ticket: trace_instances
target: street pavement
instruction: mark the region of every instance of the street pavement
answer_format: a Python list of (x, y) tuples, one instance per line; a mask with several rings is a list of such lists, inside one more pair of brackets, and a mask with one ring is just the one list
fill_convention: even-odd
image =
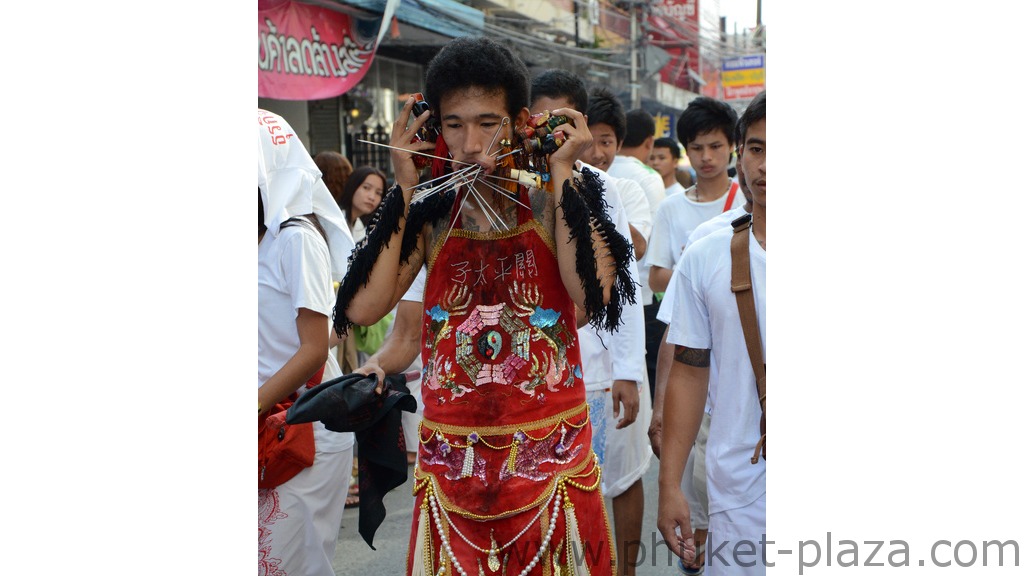
[[(387, 511), (387, 517), (374, 536), (375, 550), (371, 549), (358, 533), (358, 508), (345, 509), (333, 564), (337, 576), (371, 575), (376, 576), (399, 576), (404, 574), (412, 521), (413, 498), (411, 484), (412, 469), (410, 466), (410, 480), (387, 495), (384, 500)], [(644, 497), (645, 501), (641, 548), (638, 553), (636, 575), (641, 576), (673, 575), (681, 573), (668, 563), (671, 556), (656, 527), (658, 459), (652, 459), (651, 466), (643, 477)], [(606, 506), (610, 518), (613, 522), (611, 502), (606, 498)], [(657, 558), (652, 558), (651, 547), (656, 547)]]

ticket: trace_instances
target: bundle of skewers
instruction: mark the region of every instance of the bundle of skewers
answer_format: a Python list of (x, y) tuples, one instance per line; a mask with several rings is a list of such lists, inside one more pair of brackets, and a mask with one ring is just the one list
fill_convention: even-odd
[[(414, 139), (437, 143), (434, 154), (412, 151), (414, 163), (422, 172), (421, 181), (414, 187), (411, 204), (420, 204), (438, 195), (447, 196), (450, 191), (465, 190), (464, 199), (474, 198), (494, 227), (507, 228), (497, 216), (497, 211), (480, 195), (480, 190), (489, 189), (524, 206), (519, 193), (520, 186), (553, 192), (547, 157), (564, 144), (566, 137), (559, 127), (566, 124), (573, 125), (570, 118), (545, 111), (529, 117), (525, 125), (512, 131), (511, 138), (500, 138), (510, 123), (509, 117), (504, 117), (487, 148), (487, 153), (495, 159), (495, 169), (488, 174), (480, 164), (459, 162), (449, 157), (439, 129), (433, 119), (420, 128)], [(421, 94), (415, 94), (412, 112), (416, 117), (429, 108)], [(360, 142), (388, 147), (392, 146), (360, 140)]]

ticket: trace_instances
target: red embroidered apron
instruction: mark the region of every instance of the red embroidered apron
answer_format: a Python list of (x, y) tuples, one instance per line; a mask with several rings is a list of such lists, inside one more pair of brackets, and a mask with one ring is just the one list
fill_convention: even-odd
[(526, 207), (518, 206), (518, 226), (510, 231), (470, 232), (457, 224), (446, 239), (442, 236), (429, 259), (424, 299), (422, 399), (424, 403), (415, 491), (417, 495), (407, 574), (436, 574), (442, 565), (446, 575), (466, 574), (496, 576), (569, 574), (567, 562), (582, 562), (591, 575), (611, 575), (614, 564), (613, 543), (600, 488), (600, 470), (591, 447), (591, 429), (577, 341), (575, 308), (560, 278), (552, 238)]

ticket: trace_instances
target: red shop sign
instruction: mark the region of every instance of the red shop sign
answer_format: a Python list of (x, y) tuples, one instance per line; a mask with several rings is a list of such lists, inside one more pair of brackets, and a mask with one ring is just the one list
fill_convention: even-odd
[(368, 70), (374, 55), (376, 35), (380, 26), (380, 19), (360, 19), (322, 7), (299, 3), (262, 0), (259, 4), (259, 62), (258, 97), (286, 100), (315, 100), (339, 96), (358, 84)]

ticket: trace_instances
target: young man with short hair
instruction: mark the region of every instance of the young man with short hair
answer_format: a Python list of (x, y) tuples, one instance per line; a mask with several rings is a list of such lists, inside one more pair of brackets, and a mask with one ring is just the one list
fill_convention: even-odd
[[(492, 177), (500, 161), (497, 151), (528, 122), (529, 75), (523, 62), (508, 49), (489, 39), (462, 37), (449, 42), (427, 66), (425, 98), (431, 108), (413, 119), (414, 98), (409, 98), (393, 127), (390, 145), (397, 183), (386, 195), (340, 289), (334, 328), (343, 332), (350, 323), (370, 325), (395, 306), (424, 264), (429, 271), (423, 293), (422, 397), (424, 406), (414, 483), (416, 498), (406, 575), (473, 573), (539, 575), (556, 571), (611, 576), (615, 553), (607, 537), (610, 530), (600, 488), (600, 468), (591, 448), (591, 429), (578, 347), (576, 308), (609, 329), (616, 324), (615, 308), (631, 295), (619, 267), (628, 261), (628, 244), (598, 207), (585, 200), (603, 192), (594, 173), (575, 169), (575, 161), (592, 140), (582, 113), (571, 109), (550, 110), (570, 120), (558, 127), (565, 141), (546, 156), (551, 191), (513, 184)], [(414, 152), (430, 152), (438, 157), (430, 177), (457, 184), (413, 204), (421, 179), (413, 161)], [(439, 132), (436, 146), (415, 137), (429, 119)], [(473, 177), (443, 179), (444, 175), (468, 167)]]
[(677, 136), (697, 174), (697, 182), (682, 195), (674, 195), (661, 204), (655, 214), (654, 230), (645, 262), (649, 269), (649, 280), (652, 289), (657, 292), (664, 291), (689, 235), (700, 223), (743, 204), (743, 198), (739, 191), (738, 183), (730, 178), (727, 171), (731, 159), (736, 121), (736, 113), (727, 103), (706, 97), (698, 97), (689, 104), (677, 121)]
[(635, 179), (611, 175), (609, 171), (621, 148), (621, 144), (626, 133), (626, 117), (625, 110), (620, 101), (608, 90), (598, 87), (589, 94), (586, 115), (593, 139), (591, 147), (582, 154), (581, 158), (589, 164), (607, 173), (613, 178), (626, 210), (636, 259), (640, 261), (646, 252), (647, 244), (652, 229), (653, 213), (648, 194)]
[(684, 191), (684, 188), (677, 179), (677, 170), (681, 155), (678, 143), (672, 138), (664, 137), (654, 140), (653, 146), (648, 165), (662, 176), (667, 197)]
[[(758, 544), (765, 542), (766, 518), (766, 470), (761, 395), (748, 349), (747, 336), (760, 338), (762, 361), (766, 354), (766, 92), (759, 93), (739, 119), (739, 161), (753, 201), (748, 225), (738, 220), (732, 227), (716, 230), (688, 247), (675, 274), (676, 303), (667, 339), (677, 347), (665, 393), (664, 423), (660, 465), (658, 527), (672, 551), (688, 563), (697, 557), (688, 503), (680, 488), (683, 469), (698, 432), (706, 399), (710, 399), (712, 414), (707, 441), (707, 486), (709, 502), (709, 554), (705, 572), (709, 576), (731, 575), (764, 576), (766, 568)], [(747, 256), (757, 332), (745, 335), (732, 282), (735, 263), (733, 242)], [(737, 550), (748, 541), (755, 550)]]
[[(633, 109), (625, 113), (625, 125), (622, 133), (616, 132), (618, 150), (613, 160), (605, 170), (614, 177), (632, 180), (638, 183), (647, 197), (652, 221), (665, 197), (665, 187), (661, 176), (647, 164), (653, 145), (655, 126), (653, 115), (641, 109)], [(641, 285), (643, 302), (646, 307), (651, 307), (654, 293), (662, 290), (653, 290), (648, 284), (646, 252), (638, 257), (641, 276), (639, 280)], [(647, 235), (648, 243), (652, 241), (653, 227), (651, 233)], [(598, 123), (588, 116), (588, 121), (594, 124)], [(650, 316), (652, 312), (648, 309), (644, 313)]]
[[(592, 91), (590, 108), (587, 113), (587, 121), (595, 135), (594, 144), (590, 151), (584, 153), (586, 161), (589, 154), (594, 165), (604, 169), (612, 176), (634, 182), (645, 193), (650, 212), (637, 216), (631, 212), (630, 224), (638, 228), (637, 222), (642, 218), (648, 222), (652, 220), (658, 204), (665, 199), (665, 184), (660, 176), (646, 164), (654, 138), (654, 118), (648, 113), (641, 110), (626, 112), (621, 101), (606, 89), (598, 87)], [(653, 382), (657, 355), (657, 344), (666, 330), (656, 319), (658, 304), (647, 282), (647, 267), (645, 263), (647, 247), (646, 242), (642, 249), (636, 248), (637, 264), (640, 271), (639, 279), (641, 299), (644, 306), (644, 359), (647, 365), (646, 377), (648, 390)], [(643, 238), (649, 243), (652, 229), (648, 226), (644, 229)], [(621, 184), (620, 191), (625, 198), (627, 188)]]
[[(602, 465), (602, 492), (612, 500), (616, 548), (618, 552), (619, 575), (630, 576), (635, 574), (642, 532), (644, 498), (641, 478), (654, 458), (645, 430), (651, 414), (644, 378), (646, 367), (644, 361), (644, 319), (642, 306), (638, 302), (626, 305), (623, 313), (624, 323), (618, 331), (610, 332), (587, 326), (579, 328), (580, 346), (594, 435), (594, 449)], [(589, 99), (582, 81), (578, 76), (564, 70), (548, 70), (534, 78), (531, 88), (531, 111), (536, 113), (555, 108), (588, 109)], [(598, 173), (606, 182), (606, 199), (612, 220), (620, 230), (628, 227), (628, 216), (616, 187), (618, 183), (634, 183), (610, 177), (598, 168)], [(643, 192), (635, 185), (635, 193), (644, 201)], [(588, 115), (588, 128), (595, 125)], [(635, 271), (636, 263), (631, 261), (630, 270)], [(619, 420), (620, 406), (625, 415)], [(597, 114), (595, 119), (609, 119)]]
[(625, 132), (620, 141), (620, 148), (613, 163), (611, 175), (628, 178), (638, 181), (644, 189), (652, 206), (652, 210), (656, 211), (658, 206), (665, 196), (664, 184), (660, 175), (647, 165), (652, 151), (656, 128), (654, 118), (649, 112), (639, 108), (627, 111)]

